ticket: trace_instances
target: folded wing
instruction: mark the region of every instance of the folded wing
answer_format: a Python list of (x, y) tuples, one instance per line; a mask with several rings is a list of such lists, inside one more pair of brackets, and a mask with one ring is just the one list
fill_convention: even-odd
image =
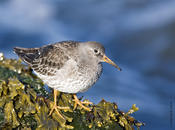
[(69, 56), (67, 55), (65, 49), (64, 51), (61, 47), (53, 45), (47, 45), (40, 48), (26, 48), (16, 47), (14, 48), (14, 52), (25, 62), (31, 66), (33, 70), (40, 74), (46, 75), (50, 75), (51, 76), (55, 74), (57, 70), (61, 69), (64, 65), (69, 59)]

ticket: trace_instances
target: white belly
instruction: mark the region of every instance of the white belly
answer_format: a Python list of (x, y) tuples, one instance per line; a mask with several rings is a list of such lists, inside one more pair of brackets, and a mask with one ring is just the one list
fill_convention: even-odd
[(98, 73), (91, 69), (88, 70), (84, 73), (77, 71), (78, 70), (77, 65), (76, 65), (70, 61), (72, 66), (70, 66), (70, 63), (66, 63), (69, 64), (69, 67), (66, 66), (59, 70), (58, 71), (56, 75), (52, 76), (48, 76), (42, 75), (37, 73), (37, 74), (43, 81), (46, 84), (50, 87), (59, 91), (69, 93), (74, 93), (83, 92), (85, 91), (93, 85), (99, 77), (99, 76), (101, 73), (101, 64), (99, 68)]

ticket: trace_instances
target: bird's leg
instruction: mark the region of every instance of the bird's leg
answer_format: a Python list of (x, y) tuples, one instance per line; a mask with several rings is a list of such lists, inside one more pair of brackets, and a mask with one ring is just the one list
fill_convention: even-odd
[(82, 102), (80, 101), (74, 93), (73, 95), (75, 103), (74, 106), (74, 111), (76, 109), (77, 105), (78, 105), (88, 111), (91, 111), (91, 109), (83, 105), (84, 104), (94, 104), (91, 102), (86, 101)]
[(61, 117), (63, 119), (65, 118), (60, 114), (59, 109), (71, 109), (68, 107), (63, 107), (57, 106), (57, 90), (54, 89), (54, 105), (51, 110), (49, 114), (49, 116), (53, 113), (54, 109), (56, 111), (57, 115)]

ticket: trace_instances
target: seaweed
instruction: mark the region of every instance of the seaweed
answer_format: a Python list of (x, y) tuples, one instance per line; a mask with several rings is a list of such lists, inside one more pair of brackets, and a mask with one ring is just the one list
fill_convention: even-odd
[(58, 102), (57, 102), (59, 106), (68, 106), (72, 109), (68, 110), (60, 110), (61, 114), (64, 116), (65, 120), (59, 117), (54, 111), (50, 117), (48, 114), (51, 109), (53, 105), (53, 94), (44, 87), (44, 83), (34, 74), (29, 66), (22, 64), (21, 60), (11, 59), (6, 59), (1, 52), (0, 54), (0, 129), (58, 129), (62, 130), (66, 129), (70, 129), (89, 130), (89, 129), (96, 130), (114, 130), (112, 129), (121, 130), (130, 130), (136, 128), (140, 128), (144, 123), (138, 121), (130, 115), (138, 110), (138, 107), (134, 104), (128, 112), (123, 112), (119, 110), (117, 104), (108, 102), (103, 99), (97, 104), (87, 105), (89, 107), (93, 110), (89, 112), (84, 110), (79, 107), (73, 111), (73, 104), (74, 106), (73, 97), (71, 94), (59, 93)]

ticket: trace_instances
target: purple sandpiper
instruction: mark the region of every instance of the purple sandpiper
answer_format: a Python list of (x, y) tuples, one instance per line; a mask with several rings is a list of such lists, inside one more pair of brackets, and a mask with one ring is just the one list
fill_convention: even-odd
[(39, 48), (27, 48), (15, 47), (14, 52), (26, 63), (31, 66), (31, 67), (38, 76), (38, 77), (42, 79), (45, 84), (54, 89), (54, 104), (49, 114), (50, 116), (54, 109), (59, 116), (63, 118), (63, 117), (59, 112), (60, 109), (68, 109), (68, 107), (63, 107), (57, 106), (57, 90), (61, 92), (69, 93), (73, 94), (74, 100), (75, 101), (74, 110), (78, 105), (88, 111), (92, 110), (82, 104), (91, 104), (91, 102), (82, 102), (77, 98), (76, 93), (85, 91), (89, 89), (99, 78), (102, 72), (102, 62), (106, 62), (112, 65), (121, 71), (121, 69), (111, 60), (105, 55), (105, 49), (100, 43), (91, 41), (87, 42), (67, 41), (63, 41), (52, 44), (46, 45)]

